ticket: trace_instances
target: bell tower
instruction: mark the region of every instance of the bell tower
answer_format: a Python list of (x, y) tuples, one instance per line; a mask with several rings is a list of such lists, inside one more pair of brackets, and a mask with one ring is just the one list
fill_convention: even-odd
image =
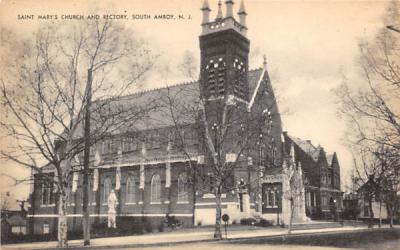
[(226, 99), (224, 98), (233, 99), (246, 104), (249, 100), (248, 77), (248, 59), (250, 42), (246, 36), (247, 31), (246, 22), (246, 18), (247, 14), (242, 0), (240, 6), (238, 13), (239, 21), (236, 20), (233, 14), (234, 0), (225, 0), (226, 12), (224, 17), (223, 13), (221, 0), (219, 0), (217, 14), (215, 20), (210, 20), (211, 9), (207, 0), (205, 0), (201, 9), (203, 13), (202, 32), (199, 38), (200, 42), (201, 60), (200, 83), (201, 92), (203, 97), (206, 101)]

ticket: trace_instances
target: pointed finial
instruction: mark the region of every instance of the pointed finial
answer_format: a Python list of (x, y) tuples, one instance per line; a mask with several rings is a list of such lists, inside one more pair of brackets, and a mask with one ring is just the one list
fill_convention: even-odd
[(221, 0), (219, 0), (218, 5), (218, 11), (217, 15), (216, 20), (219, 20), (223, 18), (222, 10), (221, 5), (222, 5)]
[(244, 2), (244, 0), (242, 0), (240, 6), (239, 13), (238, 11), (239, 19), (239, 23), (244, 27), (247, 29), (246, 19), (247, 13), (245, 9)]
[(244, 1), (242, 0), (240, 6), (238, 13), (238, 15), (247, 15), (247, 13), (245, 9)]
[(265, 54), (263, 56), (263, 68), (266, 69), (267, 67), (267, 58)]
[(233, 17), (233, 9), (234, 1), (232, 0), (227, 0), (225, 1), (226, 7), (226, 15), (227, 19), (229, 17)]
[(210, 11), (211, 10), (209, 6), (208, 0), (204, 0), (201, 10), (203, 11), (206, 10)]
[(209, 18), (211, 10), (209, 6), (208, 0), (204, 0), (202, 8), (200, 10), (202, 11), (203, 15), (203, 19), (202, 24), (205, 24), (209, 22)]
[(290, 157), (293, 165), (294, 163), (295, 165), (295, 152), (294, 145), (295, 144), (291, 143), (290, 152)]

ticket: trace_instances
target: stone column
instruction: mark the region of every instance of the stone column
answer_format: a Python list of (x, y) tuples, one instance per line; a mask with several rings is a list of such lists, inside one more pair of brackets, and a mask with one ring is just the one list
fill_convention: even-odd
[(169, 162), (167, 162), (165, 167), (165, 195), (166, 199), (164, 201), (165, 204), (168, 204), (167, 214), (171, 213), (171, 204), (170, 206), (171, 200), (171, 193), (170, 189), (171, 183), (171, 163)]
[(262, 179), (263, 175), (261, 169), (261, 165), (259, 168), (259, 173), (258, 190), (257, 195), (258, 207), (258, 211), (261, 215), (262, 213), (262, 206), (263, 198), (262, 200), (263, 195), (262, 190)]
[(116, 170), (116, 174), (115, 172), (116, 179), (115, 192), (117, 199), (116, 209), (116, 213), (118, 216), (121, 212), (122, 201), (121, 198), (121, 171), (120, 167), (117, 167)]
[(281, 197), (282, 205), (282, 217), (283, 223), (287, 225), (289, 223), (290, 217), (290, 202), (289, 198), (288, 200), (290, 191), (289, 180), (289, 168), (288, 168), (286, 160), (283, 162), (282, 181), (282, 199)]
[[(94, 177), (93, 189), (95, 197), (96, 206), (95, 210), (97, 213), (97, 215), (100, 215), (101, 211), (101, 201), (102, 203), (101, 196), (101, 190), (100, 175), (98, 167), (99, 167), (102, 161), (102, 158), (100, 154), (99, 150), (95, 150), (95, 157), (94, 164), (95, 168)], [(97, 223), (100, 221), (100, 217), (96, 215), (95, 219), (95, 223)]]
[(242, 197), (243, 201), (242, 199), (243, 205), (243, 212), (247, 218), (248, 216), (249, 218), (250, 212), (250, 199), (249, 194), (245, 193), (243, 193), (243, 199)]
[[(72, 181), (71, 194), (74, 198), (73, 199), (74, 206), (73, 207), (73, 214), (77, 214), (77, 209), (78, 205), (77, 198), (77, 190), (79, 178), (78, 172), (74, 172), (73, 175)], [(76, 225), (76, 217), (73, 217), (73, 227), (72, 225), (73, 230), (75, 229)]]
[(141, 164), (140, 167), (140, 182), (139, 187), (140, 199), (139, 204), (141, 204), (142, 208), (142, 215), (144, 214), (145, 210), (144, 197), (145, 179), (145, 175), (144, 164)]
[(303, 222), (308, 221), (308, 219), (306, 215), (305, 202), (305, 190), (303, 182), (302, 171), (301, 164), (299, 161), (298, 165), (299, 164), (297, 172), (299, 180), (300, 186), (300, 190), (299, 205), (298, 203), (299, 208), (298, 215), (299, 215), (299, 219)]
[[(100, 213), (101, 202), (100, 198), (99, 183), (100, 182), (99, 175), (99, 171), (96, 165), (93, 174), (93, 192), (95, 204), (94, 210), (97, 215), (101, 214)], [(97, 224), (99, 221), (99, 216), (97, 216), (94, 218), (94, 222)]]

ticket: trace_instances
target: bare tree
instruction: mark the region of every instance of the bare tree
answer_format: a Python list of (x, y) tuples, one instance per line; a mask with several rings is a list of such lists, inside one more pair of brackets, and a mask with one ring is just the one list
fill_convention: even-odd
[[(202, 192), (210, 191), (210, 187), (215, 196), (216, 216), (214, 238), (221, 239), (222, 193), (237, 190), (238, 186), (233, 177), (235, 169), (241, 169), (247, 171), (253, 183), (258, 183), (266, 164), (272, 167), (279, 165), (272, 156), (275, 149), (270, 131), (276, 128), (277, 123), (273, 124), (273, 120), (279, 119), (278, 111), (272, 89), (270, 88), (268, 75), (265, 69), (266, 77), (261, 81), (265, 84), (265, 88), (260, 88), (256, 98), (269, 100), (263, 107), (249, 104), (244, 105), (227, 94), (220, 101), (211, 103), (202, 95), (199, 85), (190, 83), (176, 86), (167, 86), (160, 97), (165, 115), (168, 119), (168, 124), (172, 129), (178, 145), (178, 151), (188, 159), (187, 170), (191, 179), (191, 183), (194, 188), (194, 203), (196, 198), (195, 190)], [(196, 150), (186, 141), (185, 134), (189, 129), (196, 131), (199, 146)], [(203, 167), (199, 168), (193, 158), (194, 154), (204, 158)], [(257, 164), (248, 164), (248, 156), (259, 160)], [(186, 69), (187, 75), (192, 78), (192, 74)], [(205, 174), (204, 166), (211, 172)], [(184, 66), (192, 65), (192, 63), (186, 62)], [(252, 183), (247, 183), (248, 189)]]
[(11, 200), (10, 193), (8, 192), (4, 193), (2, 193), (0, 197), (0, 207), (2, 214), (5, 211), (10, 209), (11, 207), (11, 203), (10, 198)]
[(381, 174), (380, 167), (376, 158), (373, 153), (366, 151), (360, 151), (359, 163), (355, 162), (355, 169), (357, 173), (357, 179), (356, 183), (359, 185), (358, 189), (358, 193), (359, 197), (368, 202), (368, 213), (370, 218), (369, 220), (368, 227), (373, 227), (374, 213), (373, 208), (373, 204), (374, 200), (380, 198), (376, 195), (379, 191), (379, 184), (377, 184), (377, 180), (380, 179)]
[[(397, 204), (397, 198), (391, 187), (396, 186), (388, 175), (398, 175), (398, 166), (392, 159), (388, 165), (387, 152), (394, 158), (400, 158), (400, 111), (399, 107), (400, 99), (400, 51), (399, 34), (383, 27), (372, 41), (362, 41), (359, 45), (359, 58), (358, 63), (360, 70), (361, 83), (350, 86), (349, 80), (345, 79), (343, 84), (337, 91), (341, 104), (340, 112), (347, 118), (349, 129), (348, 139), (350, 147), (361, 163), (358, 170), (358, 178), (369, 185), (370, 189), (389, 197)], [(384, 19), (385, 26), (400, 23), (399, 2), (391, 1), (388, 6)]]
[[(4, 136), (10, 138), (13, 143), (0, 151), (2, 159), (13, 162), (40, 173), (44, 181), (53, 185), (57, 193), (58, 217), (58, 243), (61, 248), (67, 246), (67, 225), (66, 214), (67, 192), (71, 185), (72, 172), (82, 172), (81, 161), (76, 159), (82, 158), (85, 142), (83, 131), (86, 116), (84, 111), (88, 104), (89, 96), (95, 100), (90, 107), (91, 118), (90, 134), (86, 134), (91, 145), (111, 134), (118, 132), (121, 126), (127, 126), (142, 118), (153, 106), (145, 104), (127, 107), (116, 100), (121, 100), (122, 96), (138, 89), (138, 82), (151, 67), (153, 60), (147, 47), (127, 29), (108, 20), (102, 21), (90, 21), (64, 25), (57, 23), (40, 27), (31, 40), (18, 43), (18, 38), (9, 31), (1, 43), (15, 48), (15, 54), (10, 54), (8, 58), (10, 67), (1, 78), (1, 112), (6, 118), (1, 121), (0, 127)], [(55, 176), (46, 175), (42, 170), (43, 164), (54, 170)]]
[(197, 66), (195, 62), (195, 58), (192, 52), (190, 51), (185, 51), (183, 57), (182, 61), (178, 66), (178, 68), (184, 76), (189, 78), (190, 79), (194, 79), (198, 72), (197, 71)]
[(380, 205), (379, 218), (379, 227), (382, 223), (381, 211), (383, 201), (386, 205), (390, 220), (390, 226), (393, 227), (393, 221), (396, 215), (399, 204), (397, 195), (400, 190), (399, 184), (400, 184), (399, 174), (400, 170), (400, 163), (397, 151), (393, 153), (393, 149), (386, 147), (381, 147), (374, 153), (377, 159), (380, 167), (379, 175), (376, 182), (376, 196), (378, 197)]

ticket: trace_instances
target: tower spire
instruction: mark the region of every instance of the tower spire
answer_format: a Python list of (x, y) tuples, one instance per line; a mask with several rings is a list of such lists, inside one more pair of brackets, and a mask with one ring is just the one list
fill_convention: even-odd
[(240, 8), (238, 12), (239, 17), (239, 21), (242, 26), (247, 27), (246, 23), (246, 19), (247, 13), (245, 9), (244, 0), (241, 0)]
[(217, 15), (216, 20), (220, 20), (224, 18), (223, 17), (221, 5), (222, 5), (221, 0), (219, 0), (218, 5), (218, 11)]
[(226, 17), (233, 17), (233, 7), (234, 1), (232, 0), (227, 0), (225, 1), (226, 7)]
[(211, 10), (209, 6), (208, 0), (204, 0), (202, 7), (200, 10), (202, 11), (203, 15), (203, 19), (202, 24), (205, 24), (209, 22), (209, 19)]

